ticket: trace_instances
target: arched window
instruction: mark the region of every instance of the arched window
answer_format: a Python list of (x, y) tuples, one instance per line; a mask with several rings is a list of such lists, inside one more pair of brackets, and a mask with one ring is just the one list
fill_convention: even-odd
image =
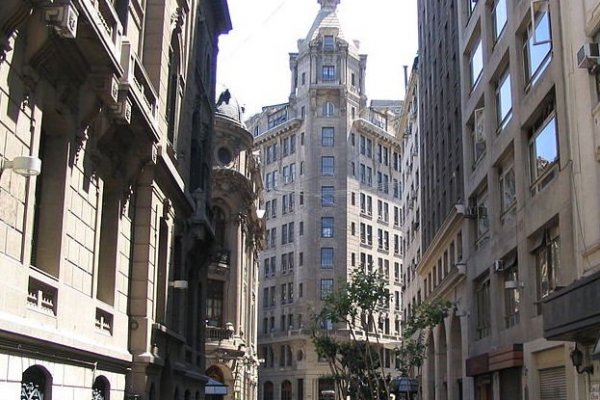
[(326, 102), (323, 104), (323, 108), (322, 113), (324, 117), (330, 117), (334, 116), (334, 106), (332, 102)]
[(268, 381), (264, 383), (263, 398), (263, 400), (274, 400), (274, 386), (272, 382)]
[(179, 104), (179, 89), (181, 56), (181, 52), (179, 44), (178, 35), (173, 32), (169, 51), (168, 78), (166, 110), (167, 132), (167, 138), (169, 143), (173, 145), (175, 138), (177, 109)]
[(106, 377), (102, 376), (98, 376), (95, 380), (92, 387), (92, 400), (110, 400), (110, 383)]
[(281, 400), (291, 400), (292, 398), (292, 386), (290, 381), (287, 380), (281, 383)]
[(52, 377), (48, 371), (44, 368), (36, 365), (29, 368), (22, 373), (21, 390), (21, 400), (27, 400), (31, 399), (40, 400), (52, 400)]
[(192, 400), (191, 397), (191, 392), (188, 390), (186, 390), (184, 396), (184, 400)]

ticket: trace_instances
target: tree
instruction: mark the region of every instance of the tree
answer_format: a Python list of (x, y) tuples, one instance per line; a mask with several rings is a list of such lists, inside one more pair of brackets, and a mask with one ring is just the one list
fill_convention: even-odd
[(435, 326), (443, 322), (443, 320), (452, 306), (451, 302), (445, 299), (437, 299), (432, 301), (423, 303), (419, 305), (403, 324), (403, 339), (401, 344), (396, 351), (396, 355), (399, 361), (399, 369), (401, 376), (407, 376), (412, 367), (419, 369), (423, 364), (425, 357), (427, 347), (426, 338), (426, 333)]
[[(377, 400), (389, 398), (390, 375), (386, 376), (380, 354), (381, 346), (379, 336), (377, 319), (381, 311), (389, 305), (390, 294), (381, 275), (368, 273), (360, 270), (353, 274), (352, 279), (327, 297), (321, 312), (315, 316), (315, 326), (312, 333), (312, 340), (318, 356), (327, 360), (338, 392), (345, 398), (349, 395), (354, 399)], [(348, 328), (349, 336), (344, 336), (325, 328), (333, 324), (337, 324)], [(364, 336), (357, 337), (358, 330), (364, 332)]]

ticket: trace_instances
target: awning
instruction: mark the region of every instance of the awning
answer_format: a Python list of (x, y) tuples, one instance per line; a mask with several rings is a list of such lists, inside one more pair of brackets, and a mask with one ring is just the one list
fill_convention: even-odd
[(205, 395), (227, 395), (228, 393), (228, 386), (220, 382), (213, 379), (209, 379), (208, 383), (205, 386)]

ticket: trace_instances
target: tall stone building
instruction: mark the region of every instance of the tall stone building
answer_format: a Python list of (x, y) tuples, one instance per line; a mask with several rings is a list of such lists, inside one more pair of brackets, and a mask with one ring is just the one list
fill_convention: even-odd
[[(472, 399), (510, 398), (519, 399), (582, 399), (597, 394), (597, 371), (589, 367), (598, 365), (598, 332), (597, 291), (598, 184), (597, 127), (594, 111), (598, 102), (596, 81), (598, 58), (594, 42), (598, 29), (598, 1), (561, 2), (553, 0), (476, 2), (458, 1), (456, 26), (459, 36), (459, 51), (440, 48), (446, 58), (459, 60), (464, 171), (464, 199), (454, 206), (417, 267), (425, 301), (441, 297), (454, 302), (454, 309), (440, 326), (433, 329), (428, 344), (429, 356), (421, 374), (425, 398)], [(419, 14), (422, 21), (452, 9), (452, 4), (422, 1)], [(441, 251), (452, 238), (462, 249), (446, 271)], [(435, 111), (420, 110), (422, 123), (436, 116)], [(421, 80), (420, 96), (427, 87), (427, 80)], [(421, 158), (431, 149), (425, 145)], [(423, 32), (437, 32), (426, 26)], [(453, 118), (453, 109), (444, 112)]]
[[(400, 198), (400, 152), (402, 139), (397, 136), (401, 101), (372, 101), (368, 107), (365, 86), (367, 56), (359, 53), (358, 42), (347, 40), (335, 12), (340, 0), (319, 0), (321, 8), (306, 37), (298, 42), (298, 52), (290, 54), (291, 84), (289, 102), (267, 107), (247, 123), (263, 159), (264, 200), (267, 223), (266, 248), (261, 254), (259, 317), (259, 353), (264, 361), (260, 369), (259, 396), (262, 400), (285, 399), (324, 399), (335, 390), (328, 365), (316, 355), (310, 337), (313, 315), (319, 311), (326, 296), (350, 278), (357, 268), (381, 272), (388, 281), (390, 292), (396, 295), (378, 321), (384, 366), (392, 375), (394, 364), (392, 349), (399, 341), (401, 314), (400, 300), (401, 236), (399, 218), (394, 218), (394, 203)], [(319, 328), (329, 330), (341, 338), (348, 337), (347, 327), (325, 323)], [(360, 337), (373, 336), (373, 332), (356, 332)]]
[[(550, 340), (565, 340), (571, 342), (567, 346), (570, 357), (563, 361), (567, 372), (567, 395), (569, 399), (583, 399), (596, 397), (600, 389), (600, 311), (598, 306), (600, 299), (600, 205), (597, 198), (600, 191), (600, 61), (598, 50), (600, 34), (600, 0), (589, 1), (559, 2), (560, 19), (557, 23), (561, 31), (560, 41), (552, 39), (552, 43), (563, 47), (561, 62), (564, 67), (564, 78), (566, 103), (564, 107), (568, 116), (564, 126), (569, 136), (568, 142), (569, 152), (568, 168), (572, 171), (571, 189), (572, 193), (573, 233), (574, 242), (572, 258), (562, 258), (558, 268), (570, 270), (568, 274), (560, 273), (555, 291), (544, 298), (542, 307), (543, 323), (543, 336)], [(559, 153), (562, 161), (563, 154)]]
[[(0, 287), (0, 393), (6, 398), (133, 398), (156, 399), (203, 398), (207, 380), (204, 337), (209, 265), (214, 261), (215, 213), (211, 200), (215, 97), (215, 71), (218, 35), (231, 29), (226, 1), (152, 0), (71, 0), (37, 1), (8, 0), (0, 2), (0, 152), (2, 159), (0, 206), (0, 268), (3, 277)], [(233, 332), (242, 330), (234, 321)]]

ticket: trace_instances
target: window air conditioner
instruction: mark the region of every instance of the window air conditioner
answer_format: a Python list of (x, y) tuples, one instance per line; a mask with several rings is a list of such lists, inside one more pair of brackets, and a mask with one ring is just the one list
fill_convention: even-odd
[(587, 69), (591, 72), (597, 68), (600, 61), (600, 47), (598, 43), (585, 43), (579, 50), (577, 53), (577, 61), (579, 68), (583, 68)]

